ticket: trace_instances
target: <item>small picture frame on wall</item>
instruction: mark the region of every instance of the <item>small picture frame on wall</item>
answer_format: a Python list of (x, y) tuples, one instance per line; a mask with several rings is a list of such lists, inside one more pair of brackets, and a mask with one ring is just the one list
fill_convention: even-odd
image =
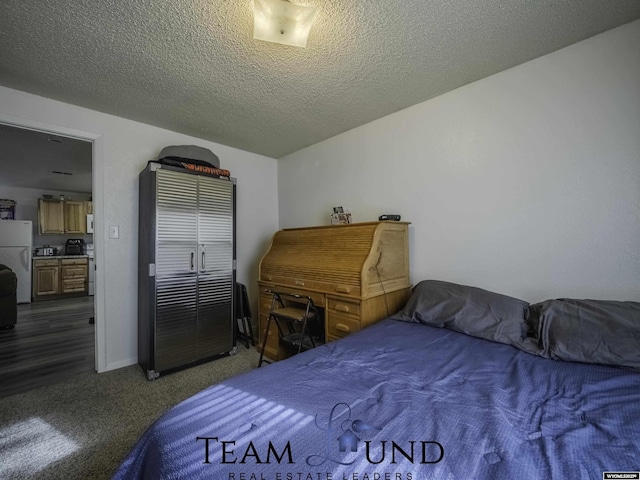
[(351, 215), (349, 212), (345, 212), (344, 208), (342, 206), (333, 207), (333, 213), (330, 217), (331, 225), (351, 224)]
[(351, 214), (347, 212), (342, 212), (344, 213), (335, 213), (331, 215), (331, 225), (335, 225), (350, 224), (352, 223), (352, 219)]

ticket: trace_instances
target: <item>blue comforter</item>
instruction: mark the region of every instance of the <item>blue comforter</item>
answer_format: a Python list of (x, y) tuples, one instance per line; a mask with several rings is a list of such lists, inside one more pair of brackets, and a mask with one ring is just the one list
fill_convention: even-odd
[(529, 479), (602, 479), (604, 471), (640, 471), (640, 374), (610, 367), (555, 361), (537, 357), (508, 346), (425, 325), (385, 320), (359, 333), (284, 361), (243, 374), (207, 389), (174, 407), (149, 428), (115, 474), (115, 479), (314, 480)]

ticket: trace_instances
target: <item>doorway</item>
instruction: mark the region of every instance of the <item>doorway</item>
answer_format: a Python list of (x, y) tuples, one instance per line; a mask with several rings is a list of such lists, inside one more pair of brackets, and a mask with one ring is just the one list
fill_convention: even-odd
[[(0, 180), (0, 198), (14, 199), (17, 203), (15, 210), (15, 220), (31, 221), (33, 225), (30, 302), (22, 298), (18, 306), (18, 322), (13, 330), (0, 332), (0, 361), (1, 397), (48, 383), (54, 383), (81, 371), (104, 370), (99, 361), (105, 354), (100, 342), (104, 328), (101, 309), (97, 308), (101, 302), (100, 276), (91, 271), (94, 264), (94, 252), (100, 252), (100, 242), (94, 242), (90, 222), (99, 216), (100, 208), (96, 208), (96, 143), (101, 136), (28, 121), (0, 118), (0, 161), (3, 165)], [(44, 202), (68, 217), (60, 219), (42, 213)], [(51, 219), (63, 227), (50, 227)]]

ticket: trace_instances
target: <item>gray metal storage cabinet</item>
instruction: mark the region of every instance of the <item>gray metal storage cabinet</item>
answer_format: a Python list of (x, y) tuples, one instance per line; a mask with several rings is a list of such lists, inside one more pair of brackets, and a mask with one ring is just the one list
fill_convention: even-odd
[(235, 247), (235, 206), (236, 188), (235, 181), (196, 174), (177, 168), (150, 162), (139, 176), (139, 251), (138, 274), (139, 279), (138, 344), (138, 362), (150, 380), (158, 377), (160, 373), (195, 364), (224, 355), (235, 353), (234, 308), (236, 262)]

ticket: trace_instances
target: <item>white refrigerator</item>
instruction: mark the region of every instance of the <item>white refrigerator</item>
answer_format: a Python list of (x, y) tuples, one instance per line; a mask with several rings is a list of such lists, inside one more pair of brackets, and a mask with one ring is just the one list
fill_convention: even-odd
[(17, 303), (31, 303), (31, 285), (32, 281), (31, 277), (32, 243), (32, 222), (20, 220), (0, 220), (0, 264), (5, 264), (14, 271), (17, 277)]

